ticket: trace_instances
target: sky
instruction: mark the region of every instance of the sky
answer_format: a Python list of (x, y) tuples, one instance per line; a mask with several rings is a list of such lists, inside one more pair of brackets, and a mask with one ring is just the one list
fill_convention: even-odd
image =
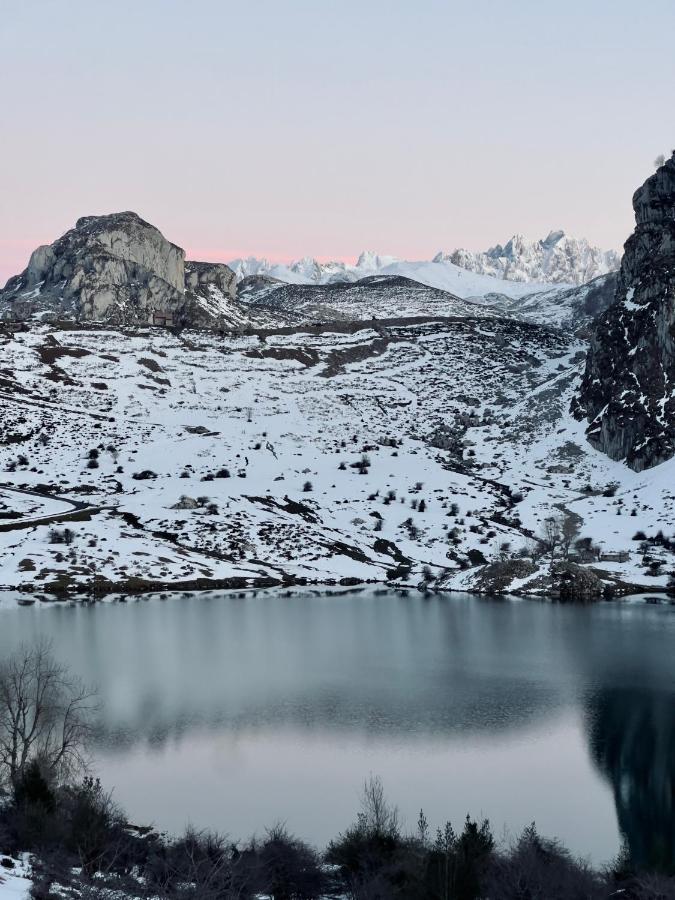
[(518, 232), (535, 239), (558, 227), (605, 247), (620, 247), (632, 229), (631, 194), (653, 170), (653, 159), (675, 147), (673, 119), (675, 6), (674, 0), (566, 0), (565, 4), (526, 0), (173, 0), (0, 0), (0, 282), (24, 268), (34, 246), (54, 241), (81, 216), (133, 209), (195, 258), (225, 261), (245, 254), (283, 261), (306, 255), (351, 260), (364, 248), (409, 259), (425, 259), (457, 247), (482, 250)]

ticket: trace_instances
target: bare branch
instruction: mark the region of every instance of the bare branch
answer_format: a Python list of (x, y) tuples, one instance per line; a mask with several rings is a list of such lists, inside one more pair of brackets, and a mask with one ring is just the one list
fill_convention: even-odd
[(0, 781), (16, 785), (32, 762), (37, 761), (50, 779), (59, 782), (86, 765), (85, 751), (91, 732), (96, 693), (71, 674), (67, 668), (55, 660), (50, 642), (41, 641), (31, 646), (22, 646), (14, 656), (0, 664)]

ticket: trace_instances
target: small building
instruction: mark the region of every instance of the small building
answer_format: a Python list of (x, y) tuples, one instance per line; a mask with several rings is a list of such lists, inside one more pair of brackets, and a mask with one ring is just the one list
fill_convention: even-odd
[(627, 562), (630, 558), (629, 552), (625, 551), (615, 551), (613, 552), (601, 552), (600, 557), (600, 561), (615, 562)]
[(151, 320), (152, 325), (164, 327), (173, 327), (173, 313), (157, 312), (156, 311), (152, 313)]

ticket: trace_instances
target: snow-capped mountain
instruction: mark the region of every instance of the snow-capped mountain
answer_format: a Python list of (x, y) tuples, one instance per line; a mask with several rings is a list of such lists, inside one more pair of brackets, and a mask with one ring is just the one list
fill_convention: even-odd
[[(485, 252), (474, 252), (459, 248), (449, 254), (439, 253), (430, 261), (409, 261), (368, 251), (362, 252), (354, 265), (340, 261), (320, 262), (310, 256), (287, 264), (269, 262), (264, 258), (233, 259), (229, 264), (239, 279), (254, 275), (265, 275), (288, 283), (307, 284), (322, 284), (356, 281), (374, 274), (386, 274), (416, 279), (432, 287), (456, 291), (461, 274), (454, 270), (459, 269), (502, 281), (525, 283), (580, 285), (618, 269), (621, 256), (615, 251), (594, 247), (585, 239), (574, 238), (561, 231), (553, 231), (543, 240), (527, 241), (523, 235), (514, 235), (504, 246), (498, 245)], [(462, 296), (478, 296), (493, 292), (506, 293), (510, 296), (521, 296), (511, 288), (497, 287), (481, 282), (469, 292), (463, 291)]]
[(309, 256), (287, 264), (271, 262), (264, 258), (251, 257), (234, 259), (228, 264), (239, 280), (252, 275), (263, 275), (289, 283), (308, 284), (321, 284), (357, 281), (364, 277), (377, 274), (383, 269), (399, 262), (395, 256), (382, 256), (372, 251), (363, 251), (354, 266), (339, 260), (322, 263)]
[[(541, 283), (509, 281), (494, 277), (469, 271), (440, 256), (433, 261), (405, 261), (367, 251), (360, 254), (356, 265), (350, 265), (340, 261), (321, 263), (307, 257), (287, 265), (271, 263), (264, 259), (253, 258), (232, 260), (228, 265), (235, 273), (239, 282), (252, 277), (262, 277), (290, 284), (309, 285), (322, 285), (354, 282), (377, 275), (406, 278), (432, 288), (448, 291), (464, 299), (474, 299), (501, 295), (515, 299), (537, 292), (551, 289), (550, 283)], [(573, 287), (571, 282), (566, 286)]]
[(439, 253), (434, 262), (448, 261), (474, 272), (516, 282), (532, 282), (582, 284), (620, 268), (620, 254), (614, 250), (604, 250), (591, 245), (585, 238), (575, 238), (560, 230), (550, 232), (546, 238), (530, 242), (521, 234), (514, 235), (504, 246), (497, 245), (484, 252), (474, 252), (459, 248), (449, 255)]

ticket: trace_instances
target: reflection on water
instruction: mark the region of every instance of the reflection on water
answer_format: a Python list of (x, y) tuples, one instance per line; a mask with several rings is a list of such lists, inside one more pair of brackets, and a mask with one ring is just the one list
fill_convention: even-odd
[(673, 854), (673, 719), (675, 692), (675, 616), (672, 609), (609, 604), (585, 608), (523, 602), (494, 602), (459, 595), (426, 599), (389, 594), (331, 597), (263, 595), (243, 600), (222, 596), (194, 596), (134, 603), (0, 609), (0, 654), (43, 633), (52, 637), (58, 654), (86, 679), (99, 684), (103, 703), (96, 754), (97, 767), (135, 817), (178, 830), (187, 820), (245, 834), (281, 818), (295, 831), (322, 844), (352, 819), (359, 785), (370, 772), (377, 772), (411, 824), (422, 805), (433, 824), (471, 812), (489, 814), (497, 831), (505, 824), (517, 829), (535, 818), (542, 831), (557, 834), (576, 851), (606, 860), (619, 848), (617, 824), (638, 860), (661, 859)]
[(645, 868), (669, 870), (675, 867), (675, 706), (673, 693), (641, 687), (628, 689), (605, 687), (588, 699), (589, 741), (594, 761), (613, 786), (619, 826), (634, 861)]

